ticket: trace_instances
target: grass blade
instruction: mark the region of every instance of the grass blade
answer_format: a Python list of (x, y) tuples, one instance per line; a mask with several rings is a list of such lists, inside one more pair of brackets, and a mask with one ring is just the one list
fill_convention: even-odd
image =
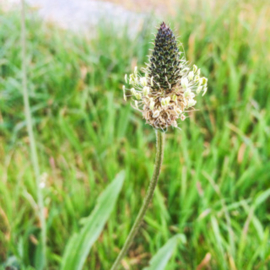
[(102, 231), (105, 224), (109, 216), (112, 211), (121, 189), (124, 179), (124, 173), (123, 171), (118, 174), (114, 180), (102, 193), (97, 200), (97, 203), (94, 209), (88, 218), (85, 220), (84, 225), (80, 232), (77, 234), (73, 235), (67, 245), (64, 255), (62, 263), (61, 269), (66, 270), (81, 270), (92, 246), (99, 236)]
[(35, 175), (36, 185), (37, 201), (38, 199), (39, 216), (41, 227), (41, 254), (39, 262), (38, 270), (46, 268), (46, 222), (44, 214), (44, 207), (42, 190), (40, 184), (40, 169), (36, 144), (34, 135), (32, 119), (31, 111), (31, 107), (29, 99), (29, 95), (27, 85), (28, 84), (27, 77), (27, 64), (26, 57), (27, 59), (26, 42), (26, 35), (25, 12), (25, 5), (24, 0), (21, 0), (21, 37), (22, 59), (22, 67), (21, 65), (22, 73), (22, 83), (24, 106), (25, 116), (27, 127), (27, 131), (29, 139), (30, 145), (31, 158), (34, 171)]
[(179, 240), (180, 240), (185, 243), (186, 239), (184, 235), (180, 234), (177, 234), (168, 240), (166, 244), (159, 249), (158, 251), (150, 261), (149, 263), (149, 267), (142, 269), (145, 270), (161, 270), (165, 269), (165, 268), (175, 249)]

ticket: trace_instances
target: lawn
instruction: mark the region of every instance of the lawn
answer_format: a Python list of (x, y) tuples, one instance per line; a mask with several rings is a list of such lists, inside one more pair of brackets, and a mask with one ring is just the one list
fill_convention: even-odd
[[(196, 108), (185, 121), (180, 123), (181, 130), (171, 128), (166, 135), (165, 157), (158, 186), (142, 227), (122, 265), (127, 269), (139, 270), (146, 266), (150, 259), (167, 240), (178, 233), (186, 235), (186, 243), (180, 242), (165, 270), (190, 270), (197, 269), (226, 270), (265, 270), (270, 269), (270, 99), (270, 21), (270, 7), (267, 0), (220, 1), (184, 1), (174, 8), (175, 14), (166, 18), (183, 44), (188, 61), (201, 67), (201, 73), (208, 78), (208, 93), (202, 98), (198, 96)], [(90, 39), (42, 22), (27, 9), (27, 76), (34, 132), (38, 154), (38, 163), (46, 185), (43, 189), (47, 234), (47, 270), (59, 269), (68, 240), (74, 233), (79, 231), (86, 218), (95, 207), (97, 198), (121, 170), (125, 171), (125, 180), (116, 204), (102, 233), (91, 249), (83, 269), (108, 270), (123, 245), (140, 207), (152, 173), (155, 155), (155, 132), (129, 104), (123, 100), (122, 86), (124, 82), (124, 74), (132, 72), (135, 66), (142, 67), (146, 61), (156, 29), (145, 23), (135, 40), (129, 38), (128, 34), (101, 24), (95, 37)], [(26, 125), (22, 92), (21, 49), (20, 41), (21, 29), (19, 12), (0, 12), (0, 245), (0, 270), (11, 264), (19, 269), (39, 269), (40, 251), (40, 224), (38, 216), (37, 192)]]

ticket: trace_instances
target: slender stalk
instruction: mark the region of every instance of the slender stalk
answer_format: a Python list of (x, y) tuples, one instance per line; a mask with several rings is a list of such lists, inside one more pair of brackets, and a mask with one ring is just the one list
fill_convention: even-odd
[(156, 146), (156, 155), (154, 171), (152, 178), (149, 185), (147, 193), (142, 206), (129, 234), (123, 247), (118, 256), (111, 269), (112, 270), (116, 270), (118, 267), (121, 261), (127, 252), (132, 242), (140, 227), (146, 212), (151, 201), (153, 197), (154, 191), (157, 184), (160, 172), (163, 159), (164, 152), (165, 134), (165, 133), (156, 130), (156, 139), (157, 137)]
[(27, 80), (26, 57), (26, 41), (25, 18), (25, 5), (24, 0), (21, 0), (21, 36), (22, 58), (22, 85), (23, 91), (24, 107), (28, 134), (30, 142), (31, 158), (34, 170), (36, 183), (38, 204), (38, 212), (41, 225), (41, 242), (43, 262), (42, 264), (44, 269), (46, 265), (46, 226), (44, 214), (43, 196), (42, 191), (40, 185), (40, 171), (37, 152), (35, 141), (32, 124), (32, 120), (30, 108), (28, 92), (27, 87)]

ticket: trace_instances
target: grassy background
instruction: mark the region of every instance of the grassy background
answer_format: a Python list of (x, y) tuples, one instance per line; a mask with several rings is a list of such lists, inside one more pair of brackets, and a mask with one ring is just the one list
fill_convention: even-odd
[[(182, 2), (175, 10), (175, 15), (168, 18), (184, 46), (188, 60), (202, 68), (202, 74), (209, 78), (209, 92), (204, 98), (198, 98), (197, 111), (193, 112), (187, 120), (181, 123), (182, 131), (174, 130), (168, 132), (165, 153), (165, 158), (159, 185), (141, 231), (124, 262), (126, 269), (142, 269), (157, 250), (175, 233), (185, 233), (188, 242), (178, 248), (166, 269), (270, 269), (270, 244), (269, 240), (270, 204), (270, 115), (269, 111), (270, 101), (270, 38), (270, 9), (267, 1), (240, 0), (211, 2), (205, 1)], [(116, 30), (106, 31), (101, 26), (96, 38), (90, 41), (76, 35), (42, 23), (28, 12), (27, 28), (28, 50), (28, 84), (41, 170), (47, 175), (47, 183), (44, 191), (48, 239), (47, 246), (49, 269), (58, 269), (65, 246), (72, 233), (79, 230), (82, 218), (88, 216), (95, 204), (96, 198), (120, 170), (125, 169), (126, 179), (116, 207), (103, 233), (92, 249), (84, 269), (109, 269), (124, 241), (139, 208), (153, 169), (155, 139), (153, 130), (142, 121), (141, 116), (123, 101), (121, 88), (125, 72), (129, 74), (135, 65), (141, 67), (146, 60), (153, 30), (145, 24), (135, 41), (129, 41), (127, 34), (117, 35)], [(20, 14), (0, 12), (0, 19), (0, 215), (0, 263), (11, 261), (22, 269), (35, 269), (39, 252), (37, 246), (40, 234), (37, 210), (35, 181), (30, 161), (29, 140), (26, 131), (21, 84)]]

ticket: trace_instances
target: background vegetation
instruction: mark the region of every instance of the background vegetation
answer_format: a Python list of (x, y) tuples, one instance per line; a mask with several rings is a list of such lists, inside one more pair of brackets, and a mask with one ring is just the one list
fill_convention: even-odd
[[(179, 35), (191, 64), (195, 63), (202, 68), (202, 74), (209, 78), (209, 92), (203, 99), (198, 98), (197, 111), (193, 112), (187, 120), (181, 123), (182, 130), (171, 130), (167, 135), (164, 164), (158, 188), (142, 229), (123, 264), (126, 269), (142, 269), (156, 252), (169, 238), (178, 233), (186, 234), (187, 242), (179, 245), (166, 269), (270, 269), (270, 244), (269, 240), (270, 204), (270, 112), (270, 84), (269, 80), (270, 68), (270, 9), (268, 1), (239, 0), (210, 2), (206, 1), (184, 2), (175, 8), (177, 14), (166, 19)], [(27, 46), (28, 86), (41, 170), (47, 186), (43, 189), (48, 238), (47, 243), (48, 269), (58, 269), (67, 243), (73, 233), (79, 231), (83, 219), (93, 210), (97, 197), (121, 170), (125, 170), (125, 181), (116, 205), (102, 234), (94, 245), (85, 264), (85, 269), (109, 269), (121, 248), (138, 211), (152, 172), (155, 152), (155, 134), (151, 127), (146, 126), (140, 115), (123, 101), (121, 88), (125, 72), (129, 74), (135, 65), (141, 67), (146, 60), (153, 30), (144, 25), (135, 41), (128, 38), (128, 33), (121, 35), (114, 29), (108, 30), (101, 26), (95, 38), (90, 40), (45, 24), (28, 11), (27, 26)], [(21, 75), (20, 21), (18, 13), (6, 13), (0, 12), (0, 183), (0, 261), (3, 269), (9, 263), (24, 269), (36, 269), (39, 256), (38, 244), (40, 232), (37, 210), (36, 188), (30, 156), (22, 98)]]

